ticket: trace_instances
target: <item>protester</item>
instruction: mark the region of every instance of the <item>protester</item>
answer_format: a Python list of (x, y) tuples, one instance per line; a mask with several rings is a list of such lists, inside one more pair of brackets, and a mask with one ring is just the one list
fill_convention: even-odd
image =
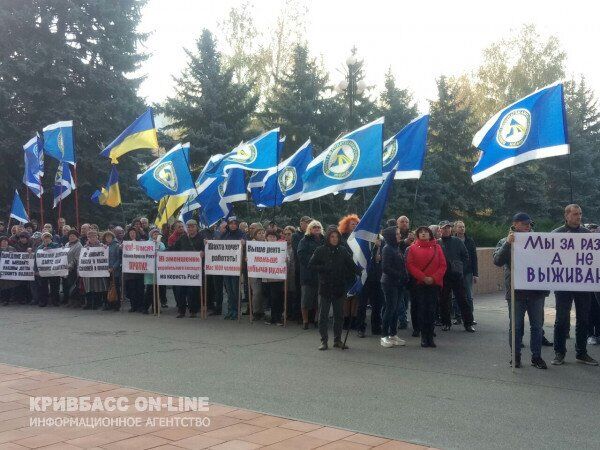
[(115, 239), (119, 245), (121, 245), (124, 239), (125, 235), (125, 230), (120, 226), (115, 226), (113, 230), (114, 235)]
[(286, 226), (283, 231), (283, 237), (287, 244), (286, 250), (287, 272), (287, 286), (288, 304), (287, 319), (298, 320), (299, 322), (300, 314), (299, 291), (297, 284), (297, 270), (296, 266), (297, 260), (293, 245), (293, 237), (296, 231), (295, 227), (291, 226)]
[[(122, 276), (123, 276), (125, 291), (125, 296), (130, 300), (130, 307), (129, 312), (131, 313), (144, 311), (144, 274), (130, 273), (124, 272)], [(133, 226), (128, 228), (124, 241), (142, 241), (136, 229)]]
[[(240, 276), (223, 276), (223, 283), (227, 293), (228, 303), (228, 313), (223, 318), (233, 320), (237, 320), (238, 316), (238, 303), (240, 283)], [(222, 234), (220, 240), (240, 240), (243, 247), (247, 238), (248, 237), (238, 228), (239, 224), (236, 216), (230, 216), (227, 221), (227, 225), (225, 230)]]
[(401, 301), (401, 292), (406, 286), (408, 279), (403, 252), (398, 244), (402, 239), (402, 233), (399, 227), (390, 227), (383, 230), (383, 237), (385, 241), (385, 245), (382, 252), (381, 285), (385, 300), (385, 310), (383, 318), (383, 325), (382, 336), (380, 340), (381, 346), (387, 348), (405, 345), (405, 341), (401, 339), (397, 336), (398, 317), (398, 311), (404, 309), (397, 307)]
[(68, 236), (71, 229), (72, 228), (68, 225), (64, 225), (60, 228), (61, 232), (61, 235), (59, 239), (59, 243), (61, 246), (65, 246), (68, 242), (69, 240)]
[(74, 229), (69, 231), (68, 236), (68, 241), (63, 247), (70, 249), (67, 256), (68, 268), (69, 271), (67, 277), (63, 278), (63, 295), (68, 307), (77, 308), (81, 306), (80, 293), (78, 283), (78, 275), (77, 271), (80, 253), (82, 247), (78, 231)]
[(321, 344), (318, 350), (328, 350), (328, 320), (330, 309), (333, 308), (334, 347), (342, 349), (347, 348), (341, 339), (342, 327), (343, 304), (346, 298), (347, 288), (350, 283), (360, 272), (353, 260), (351, 255), (341, 243), (342, 239), (341, 233), (336, 228), (328, 230), (324, 244), (318, 247), (310, 259), (308, 268), (318, 274), (319, 312), (319, 331), (321, 338)]
[[(154, 292), (155, 275), (147, 272), (144, 276), (145, 293), (144, 298), (145, 313), (147, 313), (149, 307), (152, 305), (154, 310), (153, 300)], [(166, 250), (166, 245), (158, 238), (162, 238), (162, 236), (157, 228), (155, 228), (149, 231), (149, 236), (148, 243), (153, 243), (158, 246), (157, 251), (160, 252)], [(161, 284), (158, 288), (158, 294), (159, 298), (158, 300), (162, 305), (166, 300), (166, 286)]]
[[(139, 240), (145, 241), (148, 240), (148, 233), (146, 229), (144, 227), (140, 218), (137, 218), (132, 221), (132, 226), (136, 231), (138, 235)], [(147, 220), (146, 218), (146, 222), (147, 224)]]
[[(102, 307), (106, 300), (106, 295), (108, 291), (108, 278), (102, 277), (81, 277), (85, 292), (85, 299), (86, 303), (83, 309), (86, 310), (96, 310)], [(104, 245), (100, 242), (98, 232), (91, 227), (87, 234), (87, 240), (85, 248), (104, 248)]]
[[(0, 302), (5, 306), (9, 305), (13, 290), (18, 284), (18, 281), (0, 279)], [(4, 253), (10, 253), (15, 251), (14, 247), (9, 245), (9, 240), (7, 236), (0, 236), (0, 259)]]
[(318, 302), (318, 274), (309, 268), (309, 262), (316, 248), (323, 244), (322, 226), (320, 222), (312, 220), (306, 228), (305, 235), (299, 243), (297, 253), (300, 270), (301, 294), (301, 312), (303, 324), (303, 329), (308, 329), (309, 318), (309, 313), (313, 315), (315, 327), (317, 326), (316, 317), (316, 313)]
[[(38, 297), (37, 292), (37, 285), (36, 281), (20, 281), (13, 289), (13, 295), (15, 299), (19, 301), (20, 304), (34, 303), (34, 299), (36, 302)], [(21, 232), (18, 236), (15, 243), (12, 245), (16, 252), (25, 253), (33, 253), (33, 246), (30, 239), (30, 235), (26, 232)]]
[[(474, 315), (473, 290), (473, 286), (478, 280), (478, 269), (477, 248), (474, 240), (466, 234), (466, 228), (464, 222), (460, 221), (455, 221), (453, 229), (455, 236), (463, 242), (467, 250), (469, 258), (469, 263), (464, 266), (463, 274), (465, 289), (466, 299), (472, 314)], [(453, 309), (455, 316), (455, 320), (454, 324), (458, 325), (462, 323), (462, 318), (460, 314), (460, 309), (454, 298), (453, 303)], [(477, 324), (475, 320), (473, 320), (473, 325)]]
[(85, 223), (81, 225), (80, 230), (80, 240), (82, 245), (85, 245), (87, 240), (87, 232), (88, 232), (90, 228), (90, 224), (86, 223)]
[(441, 320), (443, 325), (442, 330), (447, 332), (451, 327), (451, 293), (453, 293), (461, 311), (461, 315), (463, 319), (465, 331), (470, 332), (476, 332), (473, 323), (473, 316), (466, 299), (464, 277), (464, 267), (469, 264), (469, 258), (467, 250), (463, 242), (456, 237), (452, 236), (452, 224), (447, 221), (442, 221), (439, 226), (442, 233), (442, 237), (438, 242), (443, 250), (447, 265), (447, 268), (439, 301), (440, 303)]
[(416, 305), (419, 322), (419, 327), (422, 347), (436, 347), (434, 340), (434, 326), (438, 296), (444, 283), (444, 277), (447, 268), (446, 259), (443, 251), (434, 236), (433, 230), (423, 226), (416, 229), (415, 235), (417, 239), (408, 249), (406, 255), (406, 267), (413, 280), (412, 299)]
[[(249, 278), (248, 282), (251, 296), (252, 296), (252, 312), (254, 321), (261, 321), (264, 317), (265, 299), (263, 289), (263, 280), (260, 278)], [(262, 242), (266, 240), (266, 233), (261, 224), (257, 223), (252, 229), (254, 233), (249, 238), (250, 241), (257, 241)]]
[[(283, 326), (284, 298), (284, 280), (264, 278), (262, 280), (262, 286), (265, 299), (271, 308), (270, 315), (266, 323), (269, 324), (275, 324), (279, 326)], [(274, 242), (278, 240), (278, 236), (276, 230), (271, 230), (266, 232), (266, 241), (270, 242)]]
[[(121, 289), (122, 275), (121, 271), (122, 267), (122, 249), (117, 241), (114, 233), (110, 231), (105, 231), (102, 236), (102, 243), (109, 249), (108, 257), (110, 278), (110, 282), (114, 284), (117, 294), (117, 300), (111, 303), (108, 300), (104, 308), (108, 310), (119, 311), (121, 307)], [(114, 230), (115, 230), (121, 227), (115, 227)]]
[[(44, 277), (40, 277), (38, 272), (36, 278), (38, 289), (38, 306), (45, 307), (49, 304), (55, 306), (59, 306), (60, 302), (59, 293), (60, 281), (60, 277), (56, 276)], [(60, 248), (59, 244), (53, 241), (53, 235), (47, 231), (42, 232), (42, 243), (38, 246), (36, 251)]]
[(168, 237), (167, 244), (169, 248), (173, 247), (180, 237), (184, 235), (185, 233), (184, 225), (182, 221), (178, 220), (174, 222), (172, 226), (171, 233)]
[(301, 287), (300, 264), (298, 257), (298, 246), (305, 234), (308, 225), (312, 220), (309, 216), (304, 216), (300, 218), (298, 230), (297, 228), (292, 236), (292, 249), (294, 261), (294, 267), (295, 271), (294, 276), (296, 296), (296, 299), (291, 308), (292, 317), (301, 323), (302, 319), (301, 306)]
[(344, 216), (339, 222), (337, 229), (341, 233), (342, 239), (342, 244), (345, 245), (348, 250), (351, 250), (347, 246), (347, 241), (350, 235), (354, 230), (359, 223), (360, 219), (356, 214), (352, 214)]
[[(187, 310), (189, 310), (189, 318), (196, 318), (200, 308), (200, 288), (197, 286), (174, 286), (173, 289), (178, 311), (176, 318), (184, 318)], [(203, 236), (199, 232), (197, 220), (191, 219), (186, 222), (187, 234), (183, 234), (170, 249), (173, 251), (189, 251), (200, 252), (203, 259), (205, 247)]]
[[(410, 291), (407, 286), (400, 287), (400, 298), (398, 304), (398, 310), (397, 314), (399, 323), (398, 327), (402, 330), (407, 328), (407, 313), (410, 304), (411, 320), (413, 324), (413, 333), (416, 328), (417, 319), (416, 321), (416, 309), (412, 304), (410, 296)], [(404, 255), (408, 247), (414, 242), (415, 238), (414, 234), (410, 230), (410, 221), (408, 217), (404, 215), (401, 215), (392, 226), (396, 226), (400, 232), (400, 238), (398, 242), (399, 249)]]
[[(576, 337), (575, 349), (576, 353), (576, 361), (584, 364), (597, 366), (598, 362), (587, 354), (588, 327), (591, 304), (593, 294), (589, 292), (561, 291), (555, 291), (556, 303), (556, 316), (554, 328), (554, 345), (555, 357), (550, 363), (554, 365), (563, 365), (566, 352), (566, 340), (570, 325), (570, 315), (572, 304), (575, 303), (576, 315), (576, 325), (575, 329)], [(564, 215), (565, 221), (564, 225), (552, 231), (554, 233), (591, 233), (581, 224), (582, 218), (582, 208), (576, 204), (570, 204), (565, 207)]]
[[(544, 306), (545, 298), (550, 292), (533, 290), (514, 290), (515, 300), (515, 367), (521, 368), (521, 352), (524, 329), (525, 313), (527, 313), (530, 324), (530, 347), (532, 355), (531, 365), (539, 369), (547, 369), (547, 365), (541, 356), (544, 315)], [(509, 346), (512, 346), (511, 279), (511, 248), (515, 238), (515, 233), (527, 233), (532, 231), (533, 222), (527, 213), (517, 213), (513, 218), (511, 228), (507, 237), (500, 240), (497, 245), (493, 255), (494, 264), (504, 268), (505, 297), (508, 303), (509, 321)]]

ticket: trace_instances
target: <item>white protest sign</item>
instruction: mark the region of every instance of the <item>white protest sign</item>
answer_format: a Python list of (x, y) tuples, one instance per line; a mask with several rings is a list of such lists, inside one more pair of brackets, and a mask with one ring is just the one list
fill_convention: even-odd
[(514, 288), (521, 290), (594, 291), (600, 291), (600, 234), (588, 233), (535, 233), (515, 233), (514, 254)]
[(34, 280), (34, 254), (26, 252), (2, 252), (0, 260), (0, 279), (5, 280), (32, 281)]
[(36, 252), (36, 266), (40, 277), (64, 277), (68, 276), (68, 263), (67, 256), (70, 249), (64, 248), (55, 248), (53, 249), (41, 249)]
[(235, 240), (207, 240), (205, 247), (205, 273), (208, 275), (239, 276), (241, 271), (242, 253), (241, 241)]
[(142, 274), (147, 273), (154, 273), (155, 243), (147, 241), (123, 241), (122, 248), (122, 271), (128, 273), (138, 273)]
[(157, 257), (156, 266), (157, 270), (156, 275), (158, 285), (173, 285), (202, 286), (202, 258), (200, 252), (188, 251), (190, 252), (158, 252)]
[(246, 243), (248, 278), (264, 278), (285, 280), (287, 275), (287, 242), (270, 242), (250, 241)]
[(109, 249), (103, 246), (101, 247), (83, 247), (80, 252), (78, 268), (78, 275), (82, 277), (91, 278), (106, 278), (110, 276), (109, 269)]

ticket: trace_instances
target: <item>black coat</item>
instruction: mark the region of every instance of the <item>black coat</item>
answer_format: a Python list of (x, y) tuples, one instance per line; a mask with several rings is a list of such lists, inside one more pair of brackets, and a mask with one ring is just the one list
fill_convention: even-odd
[(169, 250), (178, 251), (204, 251), (204, 237), (202, 233), (198, 232), (193, 238), (189, 238), (188, 234), (183, 234), (173, 245)]
[(312, 235), (305, 235), (300, 241), (298, 245), (297, 253), (300, 270), (300, 279), (301, 285), (316, 286), (318, 285), (318, 277), (316, 272), (309, 269), (309, 262), (315, 251), (324, 241), (322, 236), (318, 243)]
[(386, 243), (382, 250), (381, 270), (382, 269), (381, 283), (385, 283), (391, 285), (399, 287), (405, 286), (408, 280), (408, 276), (405, 264), (404, 253), (397, 241), (396, 236), (396, 227), (392, 227), (384, 230), (384, 238)]
[[(463, 271), (464, 274), (464, 268), (470, 264), (468, 252), (463, 242), (458, 238), (454, 236), (450, 236), (448, 237), (444, 237), (438, 240), (438, 242), (442, 248), (447, 264), (446, 276), (456, 276), (452, 271), (452, 261), (462, 261)], [(462, 274), (457, 276), (461, 279)]]
[(475, 242), (471, 237), (465, 235), (464, 244), (467, 250), (469, 257), (469, 264), (464, 266), (464, 275), (471, 273), (476, 277), (478, 277), (478, 267), (477, 250)]
[(340, 244), (336, 246), (326, 244), (317, 248), (309, 262), (309, 269), (318, 273), (319, 287), (319, 295), (329, 298), (337, 298), (345, 295), (348, 291), (348, 287), (352, 282), (361, 272), (355, 264), (350, 254), (344, 246)]

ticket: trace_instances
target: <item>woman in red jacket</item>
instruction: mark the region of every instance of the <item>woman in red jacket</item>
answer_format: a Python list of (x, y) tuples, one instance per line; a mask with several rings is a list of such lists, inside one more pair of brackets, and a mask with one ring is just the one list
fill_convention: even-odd
[(446, 262), (443, 251), (435, 239), (431, 230), (427, 227), (422, 226), (417, 229), (415, 233), (417, 240), (408, 248), (406, 260), (407, 270), (414, 281), (413, 296), (417, 309), (421, 333), (421, 347), (436, 347), (433, 340), (435, 315), (437, 302), (440, 290), (443, 285), (443, 278), (446, 271)]

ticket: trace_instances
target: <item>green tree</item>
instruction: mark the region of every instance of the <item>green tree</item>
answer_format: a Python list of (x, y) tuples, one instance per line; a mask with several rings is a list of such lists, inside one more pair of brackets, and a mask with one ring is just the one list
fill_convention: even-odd
[[(146, 56), (139, 52), (138, 46), (146, 36), (136, 31), (144, 1), (126, 0), (115, 2), (94, 2), (83, 0), (30, 1), (6, 0), (0, 13), (0, 114), (3, 118), (0, 127), (0, 153), (5, 161), (22, 161), (22, 145), (45, 125), (61, 120), (74, 120), (81, 219), (86, 221), (95, 216), (109, 221), (122, 218), (121, 212), (95, 205), (89, 201), (90, 194), (108, 179), (109, 162), (98, 161), (98, 154), (103, 144), (107, 144), (145, 109), (136, 92), (141, 79), (134, 74)], [(123, 157), (119, 165), (122, 197), (127, 201), (138, 201), (144, 197), (135, 180), (139, 160), (145, 157), (140, 151)], [(0, 202), (8, 206), (14, 187), (21, 187), (22, 164), (18, 169), (13, 165), (5, 164), (0, 169)], [(47, 168), (44, 183), (46, 192), (51, 190), (57, 163), (47, 158)], [(63, 213), (70, 222), (75, 223), (72, 197), (63, 202)], [(45, 194), (46, 217), (50, 217), (51, 195)]]
[(197, 164), (205, 162), (210, 155), (229, 151), (242, 140), (247, 137), (245, 133), (249, 125), (251, 116), (256, 108), (257, 97), (250, 92), (250, 86), (233, 82), (234, 69), (222, 67), (221, 54), (217, 51), (214, 36), (205, 28), (197, 42), (196, 52), (187, 51), (189, 61), (187, 67), (181, 76), (175, 80), (177, 85), (175, 97), (168, 98), (161, 110), (172, 121), (166, 128), (172, 130), (176, 130), (182, 140), (191, 142), (191, 160)]
[(402, 89), (396, 86), (396, 82), (390, 67), (385, 75), (384, 89), (380, 95), (379, 100), (379, 114), (385, 117), (385, 125), (386, 135), (390, 136), (395, 134), (418, 115), (418, 109), (411, 93), (406, 89)]

